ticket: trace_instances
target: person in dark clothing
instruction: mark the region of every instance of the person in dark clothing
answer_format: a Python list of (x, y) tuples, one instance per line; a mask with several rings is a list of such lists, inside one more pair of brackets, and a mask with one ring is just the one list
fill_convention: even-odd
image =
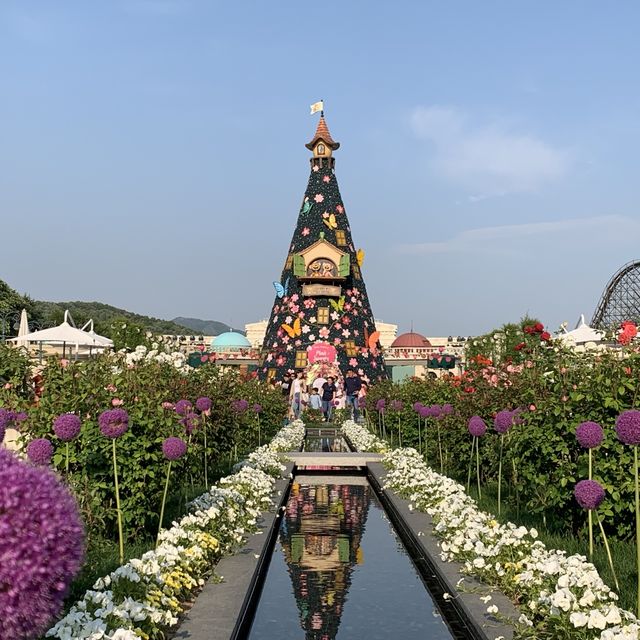
[(353, 369), (347, 370), (345, 381), (345, 390), (347, 406), (351, 407), (353, 420), (357, 422), (359, 418), (358, 397), (359, 392), (362, 386), (362, 381), (358, 374)]
[(325, 416), (325, 421), (329, 422), (331, 418), (333, 407), (333, 403), (337, 391), (334, 378), (329, 376), (327, 380), (322, 387), (322, 402), (323, 412)]
[(288, 397), (290, 392), (291, 378), (290, 374), (285, 373), (282, 380), (280, 384), (281, 391), (283, 396)]

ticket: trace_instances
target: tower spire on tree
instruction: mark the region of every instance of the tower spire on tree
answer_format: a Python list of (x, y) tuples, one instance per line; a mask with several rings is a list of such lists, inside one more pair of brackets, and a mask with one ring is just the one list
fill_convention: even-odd
[(333, 154), (341, 145), (332, 138), (322, 110), (313, 139), (305, 145), (312, 153), (310, 176), (279, 282), (274, 282), (276, 296), (271, 312), (262, 349), (263, 360), (259, 373), (262, 378), (280, 378), (285, 372), (303, 368), (315, 368), (317, 374), (343, 374), (349, 369), (355, 370), (366, 380), (372, 381), (387, 377), (374, 320), (361, 270), (365, 252), (355, 249), (348, 220), (335, 175)]

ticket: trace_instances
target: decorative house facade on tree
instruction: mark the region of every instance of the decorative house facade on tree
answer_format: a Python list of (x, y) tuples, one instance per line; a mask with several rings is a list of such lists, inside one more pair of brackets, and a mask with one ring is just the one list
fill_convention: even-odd
[(276, 294), (263, 345), (260, 375), (263, 379), (281, 378), (285, 372), (304, 368), (310, 376), (343, 375), (349, 368), (357, 371), (364, 380), (372, 382), (387, 376), (375, 324), (361, 271), (365, 252), (355, 249), (347, 216), (335, 177), (333, 152), (341, 145), (333, 140), (322, 113), (314, 138), (305, 146), (312, 152), (310, 177), (280, 280), (274, 283)]

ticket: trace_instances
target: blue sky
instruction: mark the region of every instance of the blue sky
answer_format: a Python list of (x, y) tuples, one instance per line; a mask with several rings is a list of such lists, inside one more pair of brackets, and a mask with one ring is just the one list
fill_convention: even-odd
[(640, 5), (635, 2), (342, 2), (219, 2), (199, 0), (4, 1), (0, 5), (0, 217), (3, 240), (0, 278), (37, 298), (97, 300), (160, 317), (193, 316), (240, 324), (267, 316), (309, 174), (307, 143), (317, 126), (307, 105), (323, 97), (330, 131), (343, 144), (336, 154), (336, 172), (356, 243), (367, 252), (363, 272), (376, 317), (431, 335), (476, 334), (529, 313), (553, 327), (592, 313), (605, 283), (620, 265), (639, 257), (640, 89), (638, 81)]

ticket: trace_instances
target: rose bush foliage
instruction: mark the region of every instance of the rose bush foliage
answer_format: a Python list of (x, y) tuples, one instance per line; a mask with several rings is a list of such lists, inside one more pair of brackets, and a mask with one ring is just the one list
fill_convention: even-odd
[[(512, 489), (509, 498), (524, 510), (540, 514), (552, 526), (575, 531), (584, 525), (584, 516), (572, 496), (575, 483), (587, 476), (587, 457), (576, 438), (576, 428), (581, 422), (592, 421), (603, 425), (604, 441), (594, 452), (594, 478), (604, 486), (607, 496), (600, 509), (611, 532), (622, 539), (631, 536), (633, 520), (633, 478), (631, 472), (633, 451), (617, 439), (614, 422), (621, 411), (638, 407), (640, 384), (640, 353), (632, 345), (619, 350), (576, 353), (555, 342), (540, 339), (540, 333), (525, 334), (527, 355), (518, 363), (507, 358), (495, 367), (488, 356), (475, 356), (464, 376), (448, 376), (438, 380), (413, 378), (400, 383), (384, 382), (373, 386), (367, 396), (367, 419), (378, 430), (381, 416), (376, 407), (381, 399), (385, 401), (385, 425), (396, 433), (399, 416), (403, 445), (418, 448), (419, 437), (432, 467), (439, 458), (437, 437), (439, 431), (445, 474), (460, 480), (466, 479), (470, 442), (467, 426), (470, 417), (479, 414), (490, 426), (499, 410), (521, 408), (520, 421), (505, 436), (505, 457), (503, 474)], [(491, 427), (480, 443), (481, 471), (485, 482), (497, 478), (500, 437)], [(455, 411), (449, 416), (423, 419), (418, 433), (418, 412), (412, 407), (418, 402), (424, 405), (451, 403)], [(402, 408), (395, 411), (390, 408), (393, 400), (402, 400)]]

